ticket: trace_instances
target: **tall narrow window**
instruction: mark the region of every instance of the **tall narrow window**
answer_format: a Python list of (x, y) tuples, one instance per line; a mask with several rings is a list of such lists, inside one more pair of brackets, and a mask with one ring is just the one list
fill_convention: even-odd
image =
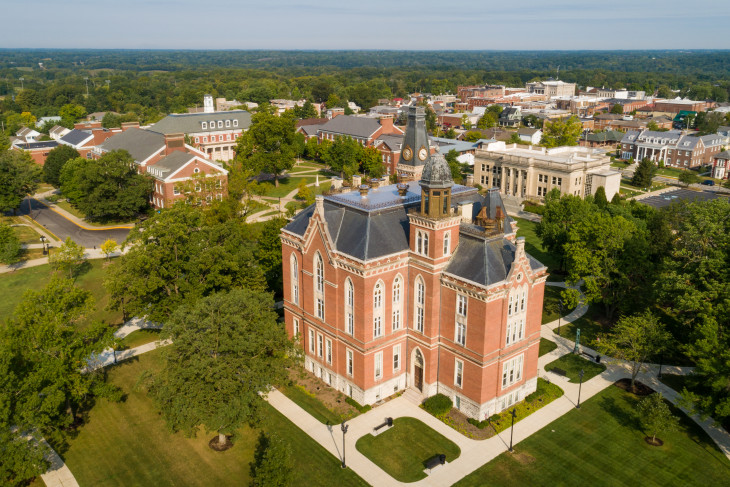
[(462, 346), (465, 346), (466, 336), (466, 323), (461, 321), (457, 321), (455, 328), (455, 342)]
[(384, 286), (381, 281), (379, 281), (375, 286), (373, 293), (373, 337), (376, 338), (383, 335), (383, 290)]
[(346, 333), (353, 335), (354, 333), (354, 287), (352, 281), (348, 278), (345, 285), (345, 325)]
[(450, 253), (450, 238), (451, 234), (450, 231), (448, 231), (444, 233), (443, 247), (443, 252), (444, 256), (449, 255)]
[(323, 337), (320, 333), (317, 336), (317, 354), (321, 359), (323, 356)]
[(419, 332), (423, 333), (424, 329), (425, 303), (425, 286), (420, 276), (417, 280), (416, 285), (415, 307), (416, 311), (415, 316), (415, 329)]
[(296, 256), (293, 253), (290, 258), (291, 285), (291, 299), (294, 304), (299, 304), (299, 285), (298, 280), (299, 276), (298, 271), (298, 264)]
[(455, 367), (454, 384), (458, 387), (462, 387), (463, 383), (463, 361), (456, 359), (455, 360)]
[(322, 259), (318, 252), (315, 256), (315, 311), (316, 315), (319, 319), (324, 320), (324, 267)]
[(327, 363), (331, 364), (332, 362), (332, 342), (330, 339), (326, 339), (326, 359)]
[(300, 334), (299, 321), (297, 318), (294, 318), (293, 321), (293, 334), (295, 337)]
[(523, 361), (523, 354), (503, 363), (503, 369), (502, 388), (505, 388), (521, 380)]
[(400, 361), (401, 349), (401, 345), (395, 345), (393, 348), (393, 368), (394, 372), (400, 370)]
[(313, 354), (315, 353), (315, 335), (314, 330), (310, 328), (309, 331), (309, 352)]
[(400, 276), (397, 276), (394, 281), (393, 285), (392, 308), (392, 327), (393, 331), (397, 330), (401, 328), (402, 302), (401, 298), (402, 292), (402, 280)]
[(521, 294), (520, 307), (520, 312), (525, 311), (526, 307), (526, 293), (524, 290)]
[(376, 353), (374, 357), (374, 375), (376, 381), (382, 378), (383, 353), (382, 351)]
[(511, 316), (513, 313), (513, 304), (514, 298), (511, 294), (509, 297), (508, 312), (508, 316)]
[(353, 351), (348, 349), (346, 352), (347, 360), (347, 373), (349, 376), (353, 376), (354, 360)]
[(455, 331), (455, 342), (461, 346), (465, 346), (466, 339), (467, 317), (467, 297), (463, 295), (457, 295), (456, 302)]

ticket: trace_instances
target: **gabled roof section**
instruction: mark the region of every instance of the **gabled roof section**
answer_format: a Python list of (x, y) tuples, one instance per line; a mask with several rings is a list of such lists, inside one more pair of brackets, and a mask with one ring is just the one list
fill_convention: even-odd
[[(251, 115), (248, 111), (242, 110), (232, 110), (228, 111), (208, 113), (174, 114), (169, 115), (150, 127), (149, 130), (163, 134), (172, 134), (183, 133), (185, 134), (203, 132), (216, 132), (222, 130), (242, 129), (247, 130), (251, 123)], [(218, 121), (223, 122), (223, 126), (219, 128)], [(237, 125), (234, 127), (233, 120), (237, 120)], [(230, 121), (230, 125), (226, 127), (226, 121)], [(215, 122), (215, 126), (211, 128), (211, 122)], [(206, 128), (202, 127), (204, 122)]]
[(165, 181), (165, 180), (174, 179), (177, 173), (186, 166), (195, 162), (214, 170), (212, 171), (200, 170), (204, 173), (209, 174), (214, 171), (225, 175), (227, 171), (214, 163), (198, 156), (194, 154), (176, 150), (148, 167), (147, 172), (157, 179)]
[(109, 152), (115, 150), (125, 150), (129, 152), (136, 163), (140, 164), (165, 147), (165, 136), (159, 133), (132, 127), (121, 133), (114, 135), (98, 146), (104, 152)]
[(372, 118), (351, 116), (352, 115), (340, 115), (333, 118), (326, 123), (320, 126), (320, 130), (337, 134), (348, 135), (353, 137), (368, 138), (374, 134), (381, 126), (378, 120)]
[(87, 142), (93, 140), (93, 136), (90, 132), (82, 130), (74, 129), (61, 137), (60, 142), (64, 144), (69, 145), (73, 147), (79, 147), (83, 146)]

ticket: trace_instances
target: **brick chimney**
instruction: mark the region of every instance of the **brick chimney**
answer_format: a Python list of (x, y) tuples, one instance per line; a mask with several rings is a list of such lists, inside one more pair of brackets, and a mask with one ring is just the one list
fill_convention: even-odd
[(382, 116), (379, 121), (380, 124), (383, 128), (383, 133), (391, 133), (395, 132), (394, 125), (394, 118), (391, 116)]
[(102, 124), (101, 121), (81, 121), (83, 122), (78, 122), (74, 124), (74, 128), (78, 130), (89, 130), (98, 128), (102, 128)]
[(185, 144), (184, 135), (183, 133), (177, 133), (173, 134), (165, 134), (165, 155), (169, 155), (171, 153), (175, 151), (179, 151), (186, 152)]
[(133, 122), (122, 122), (121, 127), (122, 131), (125, 131), (130, 128), (139, 128), (140, 126), (139, 122)]

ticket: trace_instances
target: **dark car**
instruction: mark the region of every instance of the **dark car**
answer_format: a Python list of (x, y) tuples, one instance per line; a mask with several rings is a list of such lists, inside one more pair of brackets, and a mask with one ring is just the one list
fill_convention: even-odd
[(708, 179), (701, 182), (702, 185), (713, 186), (715, 185), (715, 181)]

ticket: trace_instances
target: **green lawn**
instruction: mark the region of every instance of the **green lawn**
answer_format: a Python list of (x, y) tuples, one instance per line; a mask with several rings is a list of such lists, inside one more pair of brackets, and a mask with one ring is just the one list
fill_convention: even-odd
[(665, 168), (658, 168), (656, 172), (657, 175), (667, 176), (671, 177), (678, 178), (680, 174), (682, 174), (683, 171), (679, 169), (667, 167), (663, 167)]
[[(46, 284), (52, 275), (52, 271), (49, 264), (17, 270), (9, 273), (0, 274), (0, 293), (3, 297), (0, 301), (0, 322), (4, 321), (11, 316), (13, 311), (22, 298), (24, 292), (29, 289), (39, 290)], [(105, 260), (101, 259), (88, 260), (75, 280), (78, 286), (91, 292), (96, 302), (95, 307), (96, 311), (90, 316), (91, 320), (100, 320), (110, 324), (121, 324), (121, 312), (110, 312), (105, 309), (109, 302), (109, 296), (103, 287), (104, 267)]]
[(517, 237), (525, 237), (525, 248), (526, 252), (548, 267), (548, 272), (552, 273), (549, 280), (563, 280), (563, 276), (553, 276), (558, 270), (560, 265), (559, 258), (553, 254), (549, 253), (542, 245), (541, 240), (536, 233), (537, 223), (529, 220), (519, 218), (515, 218), (518, 225)]
[(417, 419), (406, 417), (394, 419), (394, 427), (376, 436), (369, 434), (360, 438), (356, 444), (356, 449), (397, 480), (403, 482), (412, 482), (422, 479), (428, 476), (423, 472), (425, 462), (437, 454), (445, 454), (447, 463), (459, 457), (461, 452), (458, 446)]
[(110, 221), (102, 223), (93, 222), (86, 220), (86, 215), (75, 207), (70, 204), (67, 200), (62, 199), (54, 203), (55, 205), (65, 210), (78, 218), (83, 219), (85, 224), (92, 226), (100, 226), (123, 225), (129, 225), (135, 223), (138, 219), (134, 219), (127, 221)]
[(286, 396), (293, 401), (312, 416), (323, 424), (332, 425), (339, 424), (343, 419), (340, 415), (329, 409), (320, 401), (315, 396), (311, 395), (304, 389), (295, 385), (289, 386), (281, 386), (277, 388)]
[(540, 341), (539, 352), (539, 356), (545, 355), (549, 353), (557, 348), (557, 344), (550, 340), (541, 337)]
[(663, 447), (653, 447), (644, 442), (645, 433), (638, 427), (635, 415), (636, 397), (616, 387), (610, 387), (583, 403), (580, 410), (573, 410), (515, 446), (515, 453), (504, 453), (457, 483), (459, 487), (484, 486), (546, 485), (611, 487), (620, 485), (631, 486), (712, 486), (727, 485), (730, 477), (730, 461), (720, 452), (712, 441), (695, 423), (675, 409), (674, 413), (682, 416), (682, 425), (679, 431), (660, 435), (665, 442)]
[[(80, 485), (97, 487), (142, 485), (147, 486), (234, 486), (249, 485), (249, 466), (257, 440), (258, 430), (243, 428), (234, 440), (236, 446), (225, 452), (215, 452), (206, 445), (215, 434), (201, 431), (196, 438), (187, 438), (180, 434), (171, 434), (148, 395), (135, 384), (144, 370), (156, 371), (161, 367), (160, 352), (154, 351), (110, 369), (108, 380), (124, 389), (127, 395), (124, 402), (115, 404), (101, 399), (89, 413), (88, 421), (80, 430), (78, 436), (69, 440), (69, 448), (61, 454)], [(295, 467), (293, 485), (368, 485), (349, 469), (341, 470), (339, 461), (273, 408), (265, 407), (263, 426), (266, 430), (276, 433), (291, 444)]]
[[(595, 349), (595, 340), (599, 334), (609, 332), (609, 323), (603, 312), (603, 306), (599, 304), (591, 304), (585, 314), (571, 323), (562, 322), (560, 329), (560, 336), (573, 340), (575, 340), (577, 328), (581, 330), (581, 343)], [(554, 331), (557, 333), (557, 327)]]
[(601, 373), (606, 369), (605, 365), (588, 360), (579, 355), (570, 353), (559, 358), (551, 362), (545, 366), (545, 370), (549, 371), (555, 368), (559, 368), (566, 372), (566, 375), (572, 383), (576, 383), (580, 382), (579, 373), (582, 369), (584, 371), (583, 382), (587, 381)]
[(13, 226), (13, 231), (20, 241), (21, 244), (41, 244), (40, 235), (29, 221), (18, 216), (0, 216), (0, 222), (8, 225)]
[(121, 340), (120, 343), (121, 349), (130, 349), (145, 344), (160, 340), (160, 336), (161, 330), (153, 329), (143, 329), (134, 331)]
[(479, 427), (484, 427), (488, 424), (492, 426), (497, 433), (502, 432), (512, 426), (512, 416), (511, 411), (515, 409), (515, 426), (520, 421), (560, 397), (564, 395), (564, 391), (557, 385), (542, 378), (538, 377), (536, 391), (528, 396), (522, 401), (479, 423)]
[[(291, 192), (297, 189), (298, 185), (304, 180), (308, 184), (315, 182), (316, 178), (313, 176), (307, 176), (305, 177), (292, 177), (279, 179), (279, 187), (275, 186), (273, 181), (262, 181), (260, 185), (264, 192), (262, 196), (275, 197), (283, 197), (287, 195)], [(321, 182), (324, 178), (320, 178)]]
[(561, 292), (565, 289), (555, 286), (545, 286), (544, 301), (543, 307), (542, 322), (544, 324), (557, 320), (559, 316), (565, 316), (570, 313), (573, 309), (566, 306), (563, 306), (561, 315), (561, 310), (559, 305), (561, 298)]

